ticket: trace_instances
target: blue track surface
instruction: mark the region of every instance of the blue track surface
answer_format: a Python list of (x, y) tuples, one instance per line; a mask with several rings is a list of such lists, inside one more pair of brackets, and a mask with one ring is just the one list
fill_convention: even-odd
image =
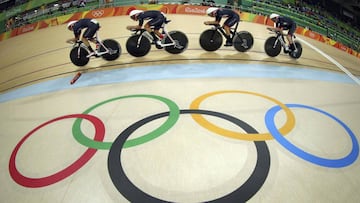
[(0, 102), (3, 102), (24, 97), (45, 93), (68, 89), (97, 85), (110, 84), (123, 82), (168, 79), (193, 78), (214, 78), (225, 77), (254, 78), (271, 78), (294, 79), (298, 79), (324, 81), (343, 83), (355, 84), (354, 81), (345, 74), (321, 70), (317, 70), (304, 68), (298, 68), (282, 66), (274, 66), (254, 64), (202, 64), (176, 64), (149, 66), (126, 68), (88, 73), (83, 74), (74, 85), (70, 85), (71, 77), (57, 79), (36, 84), (14, 90), (0, 95)]

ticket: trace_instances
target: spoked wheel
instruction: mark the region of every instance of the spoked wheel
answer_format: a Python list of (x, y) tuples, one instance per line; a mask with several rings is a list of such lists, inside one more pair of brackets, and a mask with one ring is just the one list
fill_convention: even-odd
[[(110, 61), (117, 59), (120, 55), (121, 53), (121, 49), (120, 44), (116, 41), (111, 39), (107, 39), (102, 42), (107, 49), (109, 49), (109, 53), (102, 55), (103, 59)], [(100, 52), (104, 52), (105, 50), (105, 49), (102, 45), (100, 48)]]
[(295, 59), (301, 58), (300, 57), (302, 54), (302, 45), (297, 41), (295, 41), (296, 50), (293, 51), (289, 53), (290, 57), (294, 58)]
[(252, 48), (254, 41), (253, 37), (250, 32), (245, 31), (241, 31), (241, 32), (236, 33), (234, 37), (233, 44), (236, 50), (240, 51), (241, 52), (245, 52)]
[(145, 37), (141, 35), (134, 35), (130, 37), (129, 38), (126, 43), (126, 46), (128, 53), (132, 55), (132, 56), (139, 57), (145, 56), (149, 52), (151, 48), (151, 44), (149, 40)]
[(85, 57), (89, 54), (87, 50), (84, 48), (80, 46), (79, 46), (72, 48), (72, 50), (70, 52), (70, 58), (73, 64), (77, 66), (84, 66), (89, 62), (89, 58)]
[(280, 54), (281, 50), (281, 45), (279, 41), (277, 41), (277, 38), (273, 36), (274, 37), (269, 37), (266, 41), (264, 46), (266, 54), (271, 57), (274, 57)]
[(205, 30), (200, 36), (200, 45), (204, 50), (209, 51), (214, 51), (220, 48), (223, 42), (223, 39), (221, 33), (216, 30), (208, 29), (209, 30)]
[(166, 36), (165, 40), (165, 44), (172, 43), (171, 39), (169, 38), (171, 37), (175, 42), (175, 45), (173, 46), (166, 46), (165, 49), (168, 52), (172, 54), (178, 54), (183, 52), (187, 48), (188, 44), (188, 40), (187, 36), (183, 33), (179, 31), (173, 31), (169, 32), (170, 37), (169, 36)]

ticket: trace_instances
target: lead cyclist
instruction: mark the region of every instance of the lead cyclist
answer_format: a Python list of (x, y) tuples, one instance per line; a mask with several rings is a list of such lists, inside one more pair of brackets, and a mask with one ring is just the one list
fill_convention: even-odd
[[(84, 18), (76, 21), (70, 21), (67, 25), (67, 29), (74, 32), (74, 37), (66, 41), (74, 43), (77, 42), (81, 37), (81, 40), (88, 48), (90, 52), (88, 56), (87, 57), (95, 56), (98, 57), (98, 55), (92, 48), (89, 42), (90, 41), (96, 44), (96, 40), (94, 40), (94, 36), (98, 30), (99, 30), (100, 26), (97, 20), (95, 19)], [(83, 32), (82, 36), (81, 33), (82, 29), (87, 29)]]

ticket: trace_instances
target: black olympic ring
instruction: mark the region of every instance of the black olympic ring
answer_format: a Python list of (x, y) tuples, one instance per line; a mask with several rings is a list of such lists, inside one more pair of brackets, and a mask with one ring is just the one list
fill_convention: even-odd
[[(133, 184), (126, 175), (123, 169), (120, 159), (124, 144), (129, 136), (140, 127), (152, 121), (169, 115), (169, 111), (149, 116), (131, 125), (122, 132), (118, 136), (113, 143), (110, 149), (108, 157), (108, 169), (110, 177), (114, 185), (123, 196), (131, 202), (149, 203), (154, 202), (167, 202), (169, 201), (162, 200), (145, 193)], [(214, 200), (208, 202), (246, 202), (257, 193), (264, 183), (268, 175), (270, 167), (270, 153), (265, 141), (254, 141), (257, 152), (257, 160), (256, 165), (250, 176), (245, 183), (232, 192), (224, 196)], [(218, 117), (229, 121), (240, 127), (248, 133), (258, 133), (255, 129), (240, 119), (221, 113), (212, 111), (195, 109), (189, 109), (185, 110), (180, 110), (180, 114), (204, 114)]]

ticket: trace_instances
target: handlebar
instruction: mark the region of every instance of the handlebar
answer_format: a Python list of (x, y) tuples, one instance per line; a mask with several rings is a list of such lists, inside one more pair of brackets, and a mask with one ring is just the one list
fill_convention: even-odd
[(220, 24), (205, 24), (205, 25), (217, 27), (221, 27)]
[(220, 24), (207, 24), (205, 25), (212, 26), (214, 27), (211, 29), (215, 30), (220, 29), (222, 28)]
[(273, 33), (276, 33), (278, 35), (284, 35), (282, 31), (275, 30), (274, 28), (267, 27), (267, 31), (268, 30)]
[(129, 30), (134, 33), (132, 34), (135, 34), (142, 33), (146, 31), (144, 28), (139, 28), (141, 29), (133, 29)]

